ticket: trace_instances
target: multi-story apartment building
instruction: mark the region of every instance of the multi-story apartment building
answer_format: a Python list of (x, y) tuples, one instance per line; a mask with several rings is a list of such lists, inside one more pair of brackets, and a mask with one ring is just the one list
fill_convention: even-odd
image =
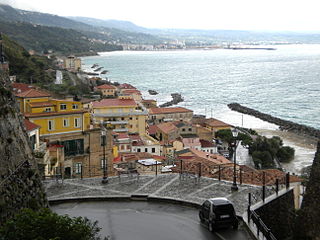
[(163, 122), (174, 121), (191, 121), (191, 120), (193, 116), (193, 111), (182, 107), (170, 107), (168, 108), (150, 108), (149, 111), (149, 122), (154, 124), (158, 124)]
[(99, 101), (92, 102), (92, 115), (94, 124), (99, 124), (102, 122), (106, 124), (112, 128), (114, 132), (122, 132), (137, 133), (141, 135), (146, 135), (146, 121), (148, 113), (146, 109), (141, 104), (137, 104), (132, 98), (131, 96), (121, 96), (116, 99), (103, 99)]
[(21, 109), (26, 119), (40, 127), (40, 139), (46, 142), (50, 150), (51, 164), (55, 169), (50, 168), (45, 171), (51, 174), (58, 173), (67, 176), (73, 175), (74, 176), (102, 176), (105, 164), (109, 174), (113, 174), (113, 167), (112, 163), (113, 159), (111, 130), (107, 130), (105, 144), (103, 145), (101, 139), (101, 128), (94, 129), (90, 127), (90, 113), (83, 109), (83, 105), (77, 101), (52, 99), (49, 93), (34, 89), (30, 89), (16, 94)]
[(97, 86), (95, 89), (100, 92), (101, 92), (102, 95), (108, 97), (114, 97), (116, 96), (117, 88), (115, 86), (108, 84), (102, 84), (104, 85)]
[(81, 59), (76, 57), (72, 55), (68, 56), (68, 57), (64, 59), (64, 68), (70, 71), (77, 72), (80, 70), (81, 70)]

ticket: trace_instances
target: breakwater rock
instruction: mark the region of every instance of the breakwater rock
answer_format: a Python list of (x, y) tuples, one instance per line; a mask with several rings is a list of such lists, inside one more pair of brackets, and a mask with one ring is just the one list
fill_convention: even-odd
[(281, 130), (289, 131), (294, 133), (306, 135), (317, 138), (320, 138), (320, 130), (318, 129), (300, 124), (295, 123), (291, 121), (281, 119), (258, 111), (241, 105), (237, 103), (231, 103), (227, 105), (231, 110), (246, 114), (251, 115), (265, 121), (278, 125)]
[(148, 90), (148, 93), (151, 95), (157, 95), (159, 93), (157, 91), (153, 90)]
[(179, 103), (184, 101), (183, 96), (182, 98), (181, 94), (177, 93), (172, 93), (171, 96), (172, 96), (172, 100), (163, 104), (162, 104), (158, 107), (167, 107), (178, 104)]

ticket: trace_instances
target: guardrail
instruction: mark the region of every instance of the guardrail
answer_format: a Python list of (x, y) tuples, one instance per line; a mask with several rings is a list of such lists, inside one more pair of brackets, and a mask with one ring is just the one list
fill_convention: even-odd
[(252, 220), (255, 225), (257, 230), (257, 233), (258, 239), (261, 232), (262, 233), (265, 239), (268, 240), (277, 240), (277, 239), (273, 234), (271, 231), (272, 230), (268, 228), (260, 217), (254, 210), (250, 210), (250, 206), (248, 209), (248, 224)]

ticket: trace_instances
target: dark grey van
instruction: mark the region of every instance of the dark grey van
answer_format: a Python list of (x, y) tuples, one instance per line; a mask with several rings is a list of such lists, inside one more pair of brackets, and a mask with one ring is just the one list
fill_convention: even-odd
[(210, 231), (212, 231), (215, 229), (224, 227), (228, 227), (232, 226), (235, 229), (237, 229), (239, 224), (234, 208), (233, 204), (227, 199), (225, 198), (213, 198), (207, 200), (203, 203), (199, 212), (199, 217), (201, 222), (207, 225)]

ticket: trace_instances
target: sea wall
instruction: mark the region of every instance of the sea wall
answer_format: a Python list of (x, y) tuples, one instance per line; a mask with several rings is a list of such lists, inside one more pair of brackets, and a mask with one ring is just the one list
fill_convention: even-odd
[(318, 129), (300, 124), (295, 123), (291, 121), (284, 120), (258, 111), (241, 105), (237, 103), (230, 103), (232, 104), (228, 104), (228, 106), (231, 110), (246, 114), (251, 115), (265, 121), (278, 125), (281, 130), (289, 131), (294, 133), (306, 135), (317, 138), (320, 138), (320, 130)]
[(37, 168), (37, 163), (33, 156), (23, 122), (22, 116), (17, 107), (17, 104), (15, 98), (11, 92), (11, 88), (8, 76), (4, 74), (0, 70), (0, 224), (12, 216), (19, 211), (19, 209), (28, 207), (35, 209), (42, 207), (47, 206), (47, 202), (46, 197)]

